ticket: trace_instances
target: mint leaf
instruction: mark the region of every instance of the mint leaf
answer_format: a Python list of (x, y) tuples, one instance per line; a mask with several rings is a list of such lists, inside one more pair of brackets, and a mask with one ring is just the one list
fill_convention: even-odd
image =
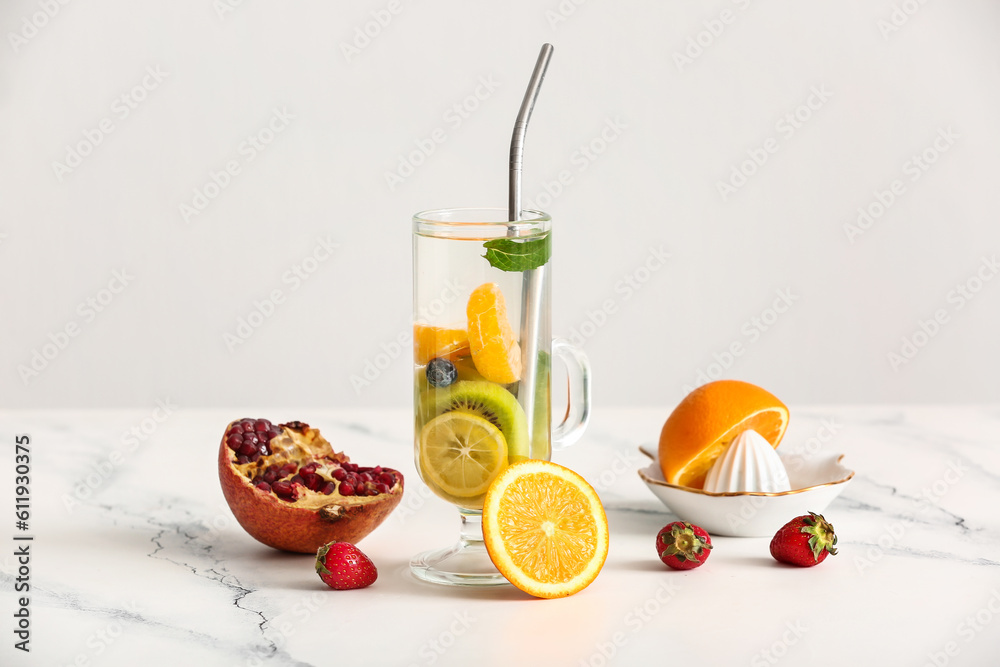
[(504, 238), (491, 240), (484, 243), (484, 248), (488, 251), (483, 256), (488, 260), (491, 266), (509, 272), (521, 272), (535, 269), (544, 265), (549, 259), (551, 255), (551, 234), (547, 234), (543, 237), (527, 240), (508, 239)]

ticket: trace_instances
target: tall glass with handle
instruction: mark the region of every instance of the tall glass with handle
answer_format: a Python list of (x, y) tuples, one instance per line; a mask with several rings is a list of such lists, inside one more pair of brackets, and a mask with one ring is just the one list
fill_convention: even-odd
[[(443, 584), (477, 586), (506, 584), (489, 559), (482, 542), (481, 513), (485, 494), (491, 481), (510, 463), (530, 458), (549, 460), (553, 450), (574, 443), (582, 434), (589, 417), (590, 395), (589, 365), (583, 352), (562, 339), (552, 340), (550, 294), (551, 217), (539, 211), (524, 211), (517, 221), (508, 221), (507, 209), (445, 209), (418, 213), (413, 220), (414, 318), (414, 435), (416, 467), (423, 481), (438, 496), (459, 508), (462, 532), (456, 545), (416, 555), (411, 561), (411, 571), (420, 579)], [(565, 418), (553, 428), (551, 416), (551, 378), (553, 357), (565, 363), (568, 382), (568, 407)]]

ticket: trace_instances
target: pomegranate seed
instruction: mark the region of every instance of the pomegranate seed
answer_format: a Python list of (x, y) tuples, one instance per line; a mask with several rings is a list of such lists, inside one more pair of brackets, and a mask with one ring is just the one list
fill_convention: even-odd
[(243, 437), (244, 443), (251, 443), (256, 445), (261, 441), (255, 433), (245, 433)]
[(253, 430), (253, 426), (252, 422), (249, 423), (245, 421), (241, 423), (242, 430), (246, 433), (252, 432)]
[(296, 466), (293, 464), (285, 464), (280, 470), (279, 477), (283, 478), (288, 476), (294, 474), (296, 470)]
[(267, 432), (270, 427), (270, 423), (264, 420), (259, 420), (254, 423), (254, 430), (258, 432)]
[(369, 482), (374, 481), (372, 476), (369, 472), (365, 472), (360, 474), (360, 477), (363, 482)]
[(273, 470), (269, 467), (263, 474), (262, 479), (265, 483), (271, 484), (278, 480), (278, 476), (277, 472)]
[(256, 488), (261, 490), (265, 492), (271, 492), (271, 487), (269, 483), (265, 481), (262, 481), (256, 484)]
[(296, 474), (288, 481), (292, 484), (300, 484), (304, 486), (305, 484), (304, 480), (300, 475)]
[(261, 458), (261, 454), (258, 452), (253, 452), (255, 453), (250, 456), (250, 461), (255, 463), (259, 461)]
[(376, 489), (374, 485), (372, 485), (367, 488), (367, 495), (370, 496), (375, 496), (379, 494), (378, 490)]
[(286, 481), (276, 481), (271, 487), (274, 493), (280, 497), (289, 498), (293, 495), (293, 489), (291, 484)]
[(299, 470), (299, 473), (304, 475), (308, 473), (315, 473), (318, 467), (317, 463), (313, 462), (301, 467)]
[(269, 456), (273, 453), (267, 443), (262, 443), (259, 449), (260, 453), (265, 456)]
[(333, 471), (332, 476), (336, 481), (343, 481), (347, 476), (347, 471), (342, 468), (337, 468)]
[(346, 482), (342, 482), (339, 487), (339, 491), (340, 495), (345, 496), (353, 496), (355, 493), (355, 489), (353, 485)]
[(355, 464), (349, 463), (344, 463), (342, 467), (348, 472), (357, 472), (359, 467)]
[(268, 432), (271, 436), (272, 438), (280, 434), (282, 430), (277, 426), (273, 425), (269, 428)]
[(389, 493), (390, 488), (387, 484), (383, 483), (379, 483), (375, 485), (375, 487), (378, 493)]
[(395, 480), (392, 474), (384, 472), (379, 475), (377, 480), (379, 483), (387, 485), (388, 487), (392, 487), (395, 483)]
[(238, 453), (248, 457), (252, 454), (257, 453), (257, 448), (252, 442), (244, 441), (241, 445), (237, 451)]
[(312, 473), (307, 473), (302, 476), (305, 486), (312, 491), (317, 491), (323, 482), (322, 478), (318, 474)]
[(250, 462), (250, 458), (244, 455), (240, 455), (238, 456), (237, 457), (237, 463), (241, 464), (245, 464)]
[(232, 434), (227, 437), (227, 443), (232, 449), (237, 450), (242, 443), (243, 442), (243, 438), (242, 434)]
[(334, 482), (327, 482), (322, 486), (321, 491), (324, 495), (328, 495), (332, 494), (335, 490), (336, 486)]
[(383, 470), (381, 466), (377, 466), (373, 468), (372, 467), (371, 471), (373, 475), (377, 475), (382, 474)]

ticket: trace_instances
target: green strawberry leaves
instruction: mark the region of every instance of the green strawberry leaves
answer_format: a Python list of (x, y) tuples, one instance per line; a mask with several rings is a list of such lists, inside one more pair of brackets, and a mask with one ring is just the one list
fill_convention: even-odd
[(317, 554), (315, 568), (317, 572), (323, 575), (328, 575), (332, 573), (325, 565), (325, 561), (331, 544), (324, 544), (318, 549)]
[(838, 540), (833, 527), (822, 515), (810, 512), (809, 517), (803, 518), (800, 532), (809, 535), (808, 544), (812, 552), (814, 559), (818, 561), (821, 553), (825, 550), (832, 555), (837, 555), (837, 550), (835, 546)]
[(695, 562), (699, 560), (698, 556), (705, 550), (712, 550), (712, 546), (695, 533), (690, 523), (679, 522), (672, 526), (669, 536), (664, 536), (664, 542), (666, 549), (661, 553), (661, 557), (675, 556), (679, 559)]

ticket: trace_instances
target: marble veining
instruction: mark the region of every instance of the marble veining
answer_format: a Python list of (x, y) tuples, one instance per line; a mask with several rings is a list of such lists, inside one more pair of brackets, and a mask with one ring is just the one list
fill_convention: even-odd
[[(413, 581), (405, 567), (410, 555), (457, 537), (456, 512), (428, 493), (412, 467), (412, 419), (408, 410), (303, 410), (295, 412), (357, 461), (393, 465), (407, 476), (407, 496), (395, 515), (360, 545), (379, 565), (380, 578), (370, 589), (342, 593), (326, 590), (313, 572), (311, 556), (281, 554), (256, 543), (236, 524), (219, 491), (214, 459), (219, 435), (233, 415), (217, 410), (180, 410), (134, 447), (125, 448), (123, 434), (146, 416), (140, 411), (7, 412), (0, 422), (0, 438), (28, 432), (33, 441), (32, 654), (13, 650), (11, 640), (0, 647), (0, 665), (74, 664), (113, 665), (158, 664), (318, 666), (339, 662), (370, 665), (511, 665), (547, 655), (550, 665), (636, 664), (662, 654), (665, 636), (688, 638), (675, 645), (677, 660), (696, 660), (714, 632), (697, 620), (709, 614), (732, 635), (715, 646), (720, 664), (761, 664), (762, 650), (787, 653), (781, 664), (927, 664), (953, 640), (959, 649), (948, 665), (983, 665), (996, 656), (1000, 619), (992, 620), (989, 594), (1000, 591), (1000, 520), (994, 511), (1000, 497), (1000, 410), (996, 406), (892, 406), (795, 408), (784, 446), (809, 456), (843, 452), (856, 477), (824, 513), (838, 529), (840, 553), (815, 569), (791, 571), (769, 560), (766, 538), (717, 538), (712, 557), (702, 569), (674, 576), (660, 567), (651, 547), (657, 528), (675, 518), (644, 486), (635, 472), (648, 462), (637, 450), (656, 441), (665, 410), (598, 410), (582, 442), (556, 454), (556, 460), (587, 476), (604, 501), (612, 531), (611, 553), (600, 577), (588, 590), (565, 600), (533, 601), (510, 589), (488, 592), (442, 589)], [(18, 565), (8, 554), (0, 559), (0, 583), (9, 601)], [(969, 640), (957, 622), (975, 614), (991, 620)], [(795, 642), (782, 644), (783, 628), (796, 622), (812, 629)], [(804, 607), (796, 593), (804, 585), (825, 604)], [(907, 645), (886, 646), (886, 629), (905, 633)], [(738, 611), (749, 598), (769, 601), (749, 616)], [(917, 614), (929, 594), (935, 598), (934, 615)]]

